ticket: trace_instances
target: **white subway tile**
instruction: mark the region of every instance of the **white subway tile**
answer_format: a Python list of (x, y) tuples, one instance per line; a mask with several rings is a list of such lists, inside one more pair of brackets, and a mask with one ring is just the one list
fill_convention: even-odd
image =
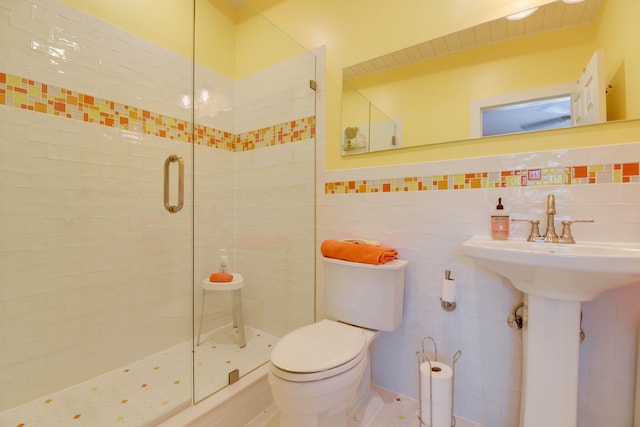
[[(521, 300), (521, 294), (508, 282), (462, 255), (457, 246), (471, 235), (488, 235), (488, 218), (498, 196), (508, 201), (511, 216), (540, 218), (544, 224), (544, 206), (547, 193), (556, 194), (559, 216), (577, 219), (595, 217), (597, 222), (576, 227), (575, 234), (582, 240), (638, 242), (638, 220), (634, 214), (638, 207), (635, 199), (636, 189), (634, 184), (603, 184), (548, 188), (497, 189), (404, 194), (324, 195), (320, 185), (318, 201), (318, 239), (345, 237), (354, 230), (363, 230), (376, 236), (388, 236), (393, 243), (413, 248), (402, 252), (411, 262), (407, 276), (407, 288), (411, 294), (410, 303), (405, 306), (405, 322), (410, 328), (430, 326), (445, 327), (437, 306), (432, 300), (413, 297), (424, 292), (428, 295), (437, 292), (437, 275), (434, 271), (431, 282), (423, 280), (426, 271), (438, 269), (438, 264), (445, 263), (468, 286), (459, 286), (460, 296), (470, 289), (477, 290), (470, 301), (461, 296), (460, 311), (464, 303), (474, 304), (477, 309), (472, 312), (476, 323), (486, 325), (479, 330), (470, 326), (461, 326), (464, 347), (473, 352), (496, 358), (494, 375), (517, 389), (520, 383), (519, 372), (504, 369), (521, 356), (520, 333), (507, 327), (505, 318), (512, 305)], [(609, 374), (600, 370), (597, 375), (608, 375), (612, 379), (632, 376), (634, 367), (632, 350), (638, 319), (639, 294), (627, 288), (606, 293), (594, 301), (584, 304), (586, 340), (582, 347), (583, 361), (621, 358), (621, 362), (605, 362), (621, 365)], [(612, 163), (628, 158), (637, 148), (628, 145), (624, 148), (603, 147), (546, 153), (509, 156), (505, 159), (491, 158), (410, 165), (363, 169), (326, 173), (326, 181), (341, 181), (355, 179), (376, 179), (395, 176), (421, 176), (446, 172), (497, 171), (514, 167), (524, 168), (555, 165), (600, 163), (602, 154)], [(515, 425), (520, 402), (498, 407), (494, 416), (487, 410), (486, 401), (500, 397), (497, 389), (487, 389), (478, 418), (470, 417), (487, 425)], [(379, 362), (380, 369), (389, 369), (399, 355), (390, 349), (386, 360)], [(596, 372), (594, 362), (589, 362), (592, 369), (581, 369), (581, 384)], [(524, 238), (529, 229), (514, 226), (512, 237)], [(412, 380), (407, 376), (395, 381), (407, 386)], [(581, 386), (581, 399), (589, 403), (593, 397), (584, 398), (583, 389), (591, 386)], [(477, 355), (466, 352), (462, 358), (477, 359)], [(470, 382), (463, 376), (460, 380), (462, 389)], [(398, 222), (384, 220), (396, 216), (403, 218)], [(609, 406), (610, 419), (616, 420), (616, 416)], [(416, 345), (408, 340), (400, 348)], [(444, 340), (451, 343), (454, 338), (447, 335)], [(621, 399), (628, 405), (630, 401), (627, 395)], [(462, 412), (474, 412), (468, 405)], [(436, 254), (429, 251), (431, 247), (442, 253)], [(495, 381), (492, 376), (479, 381)], [(391, 382), (381, 382), (380, 386), (387, 387)], [(609, 403), (613, 397), (609, 394), (605, 398)], [(477, 336), (482, 337), (469, 347)], [(597, 387), (598, 381), (594, 380), (592, 386)], [(417, 318), (420, 326), (414, 326)]]

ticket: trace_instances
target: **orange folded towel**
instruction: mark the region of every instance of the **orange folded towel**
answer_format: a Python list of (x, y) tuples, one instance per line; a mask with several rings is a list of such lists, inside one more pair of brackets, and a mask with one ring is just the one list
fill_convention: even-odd
[(230, 282), (234, 279), (232, 274), (216, 272), (211, 274), (209, 280), (211, 282)]
[(397, 259), (397, 251), (392, 248), (381, 246), (375, 246), (363, 244), (346, 243), (334, 240), (325, 240), (321, 245), (321, 251), (322, 255), (328, 258), (333, 258), (343, 260), (377, 265), (387, 263)]

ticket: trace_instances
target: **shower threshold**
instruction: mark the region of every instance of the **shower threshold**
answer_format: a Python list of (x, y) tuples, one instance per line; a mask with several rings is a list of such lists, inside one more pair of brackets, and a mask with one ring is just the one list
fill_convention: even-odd
[[(13, 408), (0, 412), (0, 425), (10, 427), (28, 426), (59, 427), (73, 425), (94, 427), (119, 425), (132, 427), (153, 426), (174, 412), (191, 404), (192, 342), (187, 341), (108, 373), (42, 397)], [(237, 330), (229, 325), (202, 336), (201, 346), (196, 347), (194, 361), (196, 401), (203, 399), (228, 385), (228, 372), (238, 369), (244, 375), (267, 361), (272, 347), (278, 341), (277, 337), (246, 326), (247, 346), (241, 349), (237, 344)]]

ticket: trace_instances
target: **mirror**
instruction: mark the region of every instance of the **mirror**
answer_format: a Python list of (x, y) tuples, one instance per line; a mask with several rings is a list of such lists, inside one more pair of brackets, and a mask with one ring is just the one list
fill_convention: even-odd
[[(570, 95), (571, 87), (581, 76), (595, 51), (603, 50), (601, 77), (603, 97), (606, 97), (606, 121), (635, 118), (627, 114), (627, 101), (639, 98), (626, 93), (634, 87), (625, 81), (625, 76), (638, 75), (625, 70), (625, 48), (631, 49), (634, 38), (640, 37), (640, 31), (625, 16), (625, 9), (634, 0), (591, 0), (570, 4), (559, 0), (539, 7), (533, 15), (518, 21), (498, 19), (348, 67), (343, 70), (342, 123), (342, 155), (349, 155), (396, 148), (432, 144), (481, 137), (476, 128), (482, 120), (482, 111), (501, 105), (513, 107), (525, 99), (537, 101)], [(566, 110), (558, 116), (564, 120), (554, 120), (547, 115), (537, 121), (534, 117), (522, 126), (521, 133), (545, 129), (529, 123), (565, 123)], [(386, 126), (392, 129), (393, 134), (371, 131)], [(555, 107), (546, 105), (546, 114)]]
[(343, 156), (378, 151), (400, 147), (402, 142), (401, 122), (400, 118), (392, 119), (388, 117), (359, 92), (346, 84), (343, 88), (342, 102), (351, 108), (343, 108), (343, 130), (341, 151)]

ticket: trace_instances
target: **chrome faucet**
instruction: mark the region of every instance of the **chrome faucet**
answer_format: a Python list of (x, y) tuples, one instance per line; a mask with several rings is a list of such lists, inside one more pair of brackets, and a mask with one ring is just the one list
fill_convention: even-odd
[(563, 227), (561, 236), (558, 236), (555, 230), (555, 216), (556, 212), (555, 201), (555, 197), (552, 193), (547, 196), (546, 212), (547, 218), (546, 230), (543, 235), (540, 234), (539, 227), (540, 220), (536, 219), (511, 219), (511, 221), (518, 221), (529, 222), (531, 225), (531, 231), (526, 241), (533, 242), (558, 243), (567, 243), (571, 244), (576, 243), (571, 231), (571, 224), (578, 222), (594, 222), (594, 219), (580, 220), (563, 220), (562, 223)]
[(547, 221), (546, 230), (544, 234), (544, 241), (548, 243), (558, 243), (559, 239), (555, 231), (555, 216), (556, 212), (555, 203), (555, 197), (552, 193), (547, 196), (547, 208), (546, 206)]

